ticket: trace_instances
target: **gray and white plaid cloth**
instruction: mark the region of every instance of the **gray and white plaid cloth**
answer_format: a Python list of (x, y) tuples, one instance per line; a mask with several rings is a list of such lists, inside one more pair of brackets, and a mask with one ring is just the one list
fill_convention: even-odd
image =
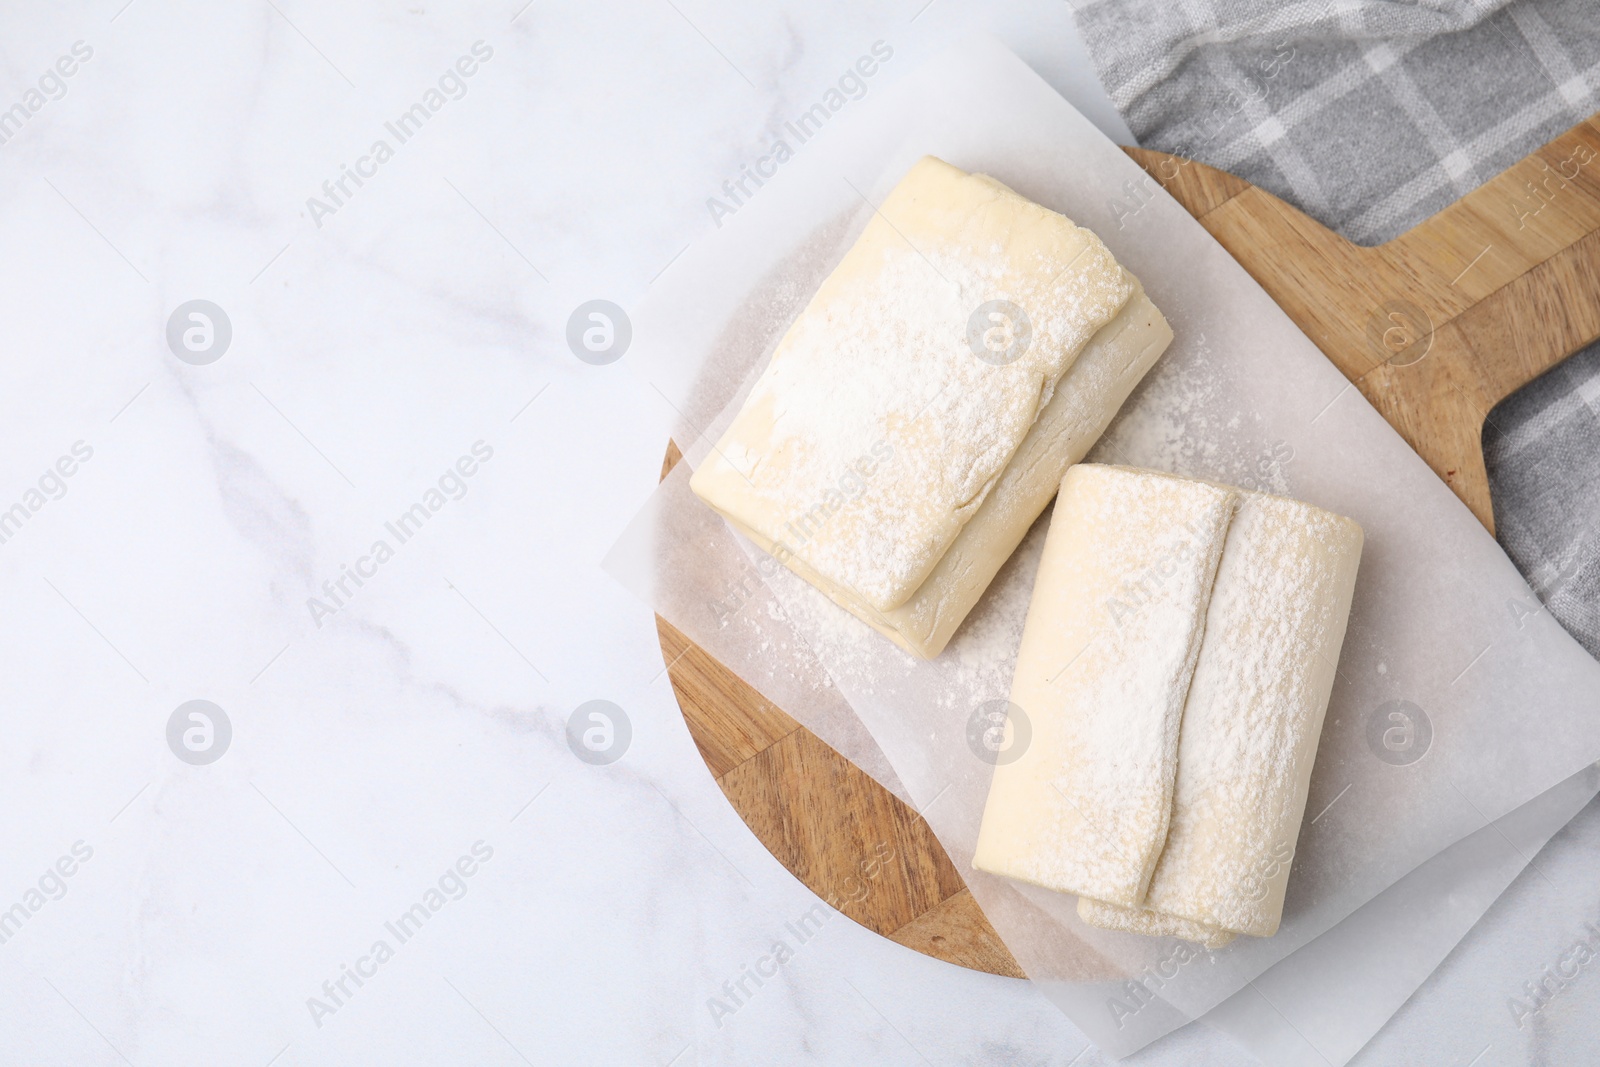
[(1594, 655), (1600, 658), (1600, 346), (1598, 342), (1564, 361), (1498, 404), (1489, 414), (1482, 434), (1498, 539), (1552, 613)]
[[(1074, 0), (1076, 19), (1109, 94), (1141, 145), (1186, 156), (1229, 171), (1279, 196), (1358, 244), (1379, 244), (1416, 225), (1600, 109), (1600, 0), (1481, 0), (1476, 2), (1368, 0)], [(1498, 538), (1552, 613), (1593, 654), (1600, 658), (1600, 346), (1591, 346), (1501, 403), (1488, 417), (1483, 438)]]
[(1600, 5), (1593, 0), (1481, 0), (1475, 3), (1375, 0), (1075, 0), (1076, 19), (1109, 95), (1142, 146), (1180, 154), (1229, 171), (1284, 199), (1358, 244), (1382, 243), (1438, 211), (1600, 109)]

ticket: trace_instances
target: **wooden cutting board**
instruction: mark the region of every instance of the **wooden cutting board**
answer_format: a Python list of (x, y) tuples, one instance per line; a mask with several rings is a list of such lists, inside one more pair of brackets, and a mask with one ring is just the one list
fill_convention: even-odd
[[(1378, 247), (1353, 245), (1282, 201), (1224, 172), (1156, 151), (1126, 150), (1234, 256), (1492, 532), (1493, 520), (1480, 441), (1484, 420), (1495, 403), (1600, 334), (1600, 121), (1597, 114), (1406, 234)], [(970, 896), (961, 877), (921, 817), (658, 617), (662, 649), (684, 718), (711, 772), (736, 810), (774, 856), (823, 899), (867, 928), (935, 958), (1001, 975), (1024, 976)], [(662, 477), (680, 456), (670, 445)]]

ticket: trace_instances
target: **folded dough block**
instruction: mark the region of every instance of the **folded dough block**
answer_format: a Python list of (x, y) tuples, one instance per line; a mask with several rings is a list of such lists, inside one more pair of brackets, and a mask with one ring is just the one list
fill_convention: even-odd
[[(1348, 619), (1363, 540), (1361, 528), (1352, 521), (1298, 501), (1261, 494), (1246, 494), (1229, 530), (1208, 609), (1204, 639), (1183, 714), (1171, 826), (1143, 906), (1164, 916), (1256, 936), (1269, 936), (1278, 930), (1289, 871), (1305, 808), (1309, 781)], [(1079, 916), (1094, 924), (1123, 929), (1130, 916), (1103, 903), (1079, 901)]]
[(1080, 897), (1077, 908), (1080, 918), (1097, 927), (1148, 936), (1173, 937), (1202, 944), (1209, 949), (1220, 949), (1235, 939), (1236, 933), (1140, 907), (1124, 907), (1110, 904), (1087, 897)]
[[(784, 562), (835, 601), (914, 655), (932, 659), (940, 653), (1054, 495), (1066, 470), (1088, 453), (1131, 392), (1171, 342), (1172, 330), (1141, 287), (1111, 322), (1096, 334), (1071, 366), (990, 493), (918, 589), (902, 605), (881, 613), (790, 554)], [(781, 555), (770, 540), (736, 520), (729, 521), (766, 551)]]
[(1124, 905), (1141, 903), (1167, 835), (1172, 804), (1181, 715), (1201, 642), (1209, 595), (1238, 494), (1234, 490), (1154, 472), (1099, 465), (1071, 467), (1061, 485), (1027, 614), (1010, 700), (1031, 723), (1032, 741), (1019, 758), (995, 768), (973, 861), (974, 868), (1048, 888)]
[[(870, 612), (887, 613), (909, 601), (983, 506), (1086, 344), (1118, 315), (1138, 287), (1095, 235), (982, 175), (970, 175), (928, 156), (915, 165), (869, 220), (864, 232), (786, 333), (738, 414), (690, 482), (698, 495), (787, 565), (833, 594)], [(1008, 362), (978, 357), (968, 333), (992, 320), (979, 312), (990, 301), (1008, 301), (1026, 314), (1007, 318)]]

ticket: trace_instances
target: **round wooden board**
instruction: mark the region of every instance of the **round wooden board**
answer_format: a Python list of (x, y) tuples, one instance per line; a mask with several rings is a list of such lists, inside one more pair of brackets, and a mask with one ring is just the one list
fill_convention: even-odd
[[(1225, 173), (1163, 153), (1125, 150), (1227, 249), (1492, 531), (1493, 520), (1480, 441), (1484, 418), (1497, 401), (1600, 335), (1600, 119), (1597, 114), (1406, 234), (1373, 249), (1353, 245), (1269, 194)], [(662, 651), (683, 715), (708, 768), (744, 821), (779, 861), (822, 898), (863, 926), (934, 958), (1000, 975), (1025, 976), (967, 891), (962, 877), (919, 815), (658, 617)], [(680, 457), (669, 444), (663, 478)]]

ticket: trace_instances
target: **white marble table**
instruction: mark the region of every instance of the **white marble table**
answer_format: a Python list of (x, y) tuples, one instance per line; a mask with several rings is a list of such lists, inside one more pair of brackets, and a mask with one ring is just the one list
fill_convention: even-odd
[[(652, 488), (674, 411), (625, 361), (591, 366), (568, 350), (568, 316), (590, 299), (630, 306), (685, 247), (716, 225), (707, 201), (762, 157), (775, 126), (810, 105), (878, 41), (893, 49), (884, 77), (957, 35), (983, 30), (1006, 41), (1115, 137), (1127, 138), (1089, 73), (1063, 4), (745, 5), (663, 0), (415, 5), (109, 0), (79, 6), (9, 5), (0, 19), (0, 432), (1, 721), (0, 1064), (396, 1064), (1097, 1063), (1080, 1033), (1028, 986), (931, 961), (834, 917), (800, 940), (787, 930), (818, 903), (749, 833), (709, 777), (676, 710), (649, 612), (598, 569), (601, 555)], [(1409, 1040), (1449, 1024), (1463, 989), (1495, 1000), (1504, 942), (1526, 946), (1515, 898), (1529, 876), (1406, 1010)], [(1145, 1053), (1139, 1063), (1235, 1065), (1255, 1061), (1218, 1035), (1193, 1026)], [(615, 703), (612, 762), (577, 759), (565, 733), (573, 709), (592, 699)], [(793, 951), (729, 1013), (713, 1004), (782, 938)], [(1541, 1018), (1600, 1003), (1600, 978), (1584, 972)]]

